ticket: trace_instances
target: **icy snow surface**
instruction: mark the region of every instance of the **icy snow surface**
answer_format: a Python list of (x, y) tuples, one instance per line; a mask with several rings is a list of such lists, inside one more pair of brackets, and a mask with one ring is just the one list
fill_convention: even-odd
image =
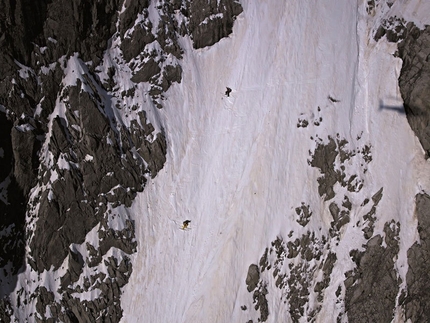
[[(360, 166), (352, 163), (347, 167), (360, 175), (366, 184), (363, 190), (350, 196), (352, 205), (357, 205), (383, 187), (383, 197), (379, 206), (374, 234), (383, 234), (384, 224), (392, 218), (400, 222), (400, 254), (396, 264), (403, 282), (407, 271), (406, 251), (416, 239), (416, 220), (413, 216), (415, 193), (430, 186), (417, 170), (417, 163), (424, 164), (422, 151), (407, 122), (405, 115), (388, 109), (381, 109), (380, 105), (402, 106), (397, 81), (402, 62), (393, 56), (396, 46), (385, 41), (373, 42), (372, 31), (380, 17), (367, 16), (364, 1), (262, 1), (241, 1), (245, 11), (237, 18), (232, 35), (209, 48), (193, 50), (189, 38), (181, 41), (185, 49), (182, 82), (171, 87), (159, 118), (167, 134), (168, 150), (166, 165), (137, 198), (132, 207), (135, 214), (138, 251), (133, 257), (133, 273), (121, 299), (124, 312), (123, 322), (197, 322), (245, 322), (247, 317), (240, 305), (252, 306), (245, 282), (248, 266), (258, 261), (265, 248), (279, 235), (285, 237), (292, 229), (296, 236), (302, 229), (293, 217), (295, 207), (305, 200), (315, 210), (327, 210), (317, 188), (318, 169), (310, 167), (307, 162), (316, 145), (310, 137), (328, 140), (328, 136), (346, 138), (350, 150), (368, 143), (372, 148), (372, 161), (364, 174)], [(334, 290), (345, 278), (343, 273), (354, 267), (348, 251), (360, 248), (365, 241), (360, 229), (353, 226), (364, 213), (358, 207), (349, 224), (342, 228), (340, 244), (336, 247), (337, 260), (331, 279)], [(310, 224), (312, 229), (326, 235), (332, 216), (326, 211), (315, 215)], [(335, 300), (325, 296), (323, 307), (316, 321), (334, 322)], [(281, 310), (269, 307), (268, 323), (286, 319)], [(303, 115), (311, 122), (307, 128), (297, 128), (297, 121)], [(407, 14), (416, 17), (418, 2), (412, 1), (413, 8), (408, 7)], [(182, 220), (191, 219), (191, 230), (180, 230)], [(313, 124), (319, 106), (323, 120), (318, 127)], [(226, 86), (233, 90), (229, 97), (225, 96)], [(341, 192), (342, 187), (336, 186), (334, 192)], [(329, 96), (340, 101), (331, 102)]]

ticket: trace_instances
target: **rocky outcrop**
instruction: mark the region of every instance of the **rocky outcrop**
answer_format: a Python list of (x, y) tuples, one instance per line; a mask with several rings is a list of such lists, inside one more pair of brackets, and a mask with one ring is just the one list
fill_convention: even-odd
[(253, 264), (252, 263), (249, 267), (247, 276), (246, 281), (247, 288), (248, 292), (250, 292), (254, 290), (257, 286), (258, 282), (260, 278), (260, 273), (257, 265)]
[[(109, 111), (98, 100), (96, 96), (83, 91), (84, 86), (91, 86), (91, 84), (78, 82), (77, 86), (67, 87), (62, 91), (62, 99), (65, 104), (70, 105), (70, 109), (66, 110), (64, 118), (57, 116), (52, 121), (52, 132), (49, 146), (49, 161), (45, 161), (40, 171), (40, 177), (51, 189), (41, 191), (31, 199), (31, 204), (34, 208), (38, 207), (35, 236), (31, 241), (32, 266), (39, 272), (51, 267), (58, 268), (68, 253), (67, 246), (73, 243), (82, 243), (86, 235), (103, 217), (109, 203), (117, 205), (122, 204), (129, 206), (136, 193), (142, 190), (146, 181), (145, 173), (154, 177), (165, 162), (165, 138), (160, 134), (149, 142), (147, 138), (152, 132), (152, 128), (148, 124), (143, 112), (139, 112), (139, 120), (132, 123), (131, 129), (115, 127), (116, 120), (108, 117)], [(46, 164), (52, 164), (50, 168), (45, 167)], [(59, 244), (66, 247), (58, 249)], [(49, 222), (49, 226), (41, 225)]]
[(345, 283), (346, 292), (345, 299), (345, 306), (348, 318), (348, 322), (391, 322), (394, 315), (394, 309), (396, 305), (396, 298), (399, 292), (399, 286), (401, 282), (397, 274), (394, 262), (399, 251), (399, 234), (400, 228), (399, 223), (392, 222), (386, 224), (384, 228), (385, 238), (378, 235), (371, 238), (364, 247), (364, 251), (352, 250), (350, 254), (357, 267), (354, 270), (345, 274), (346, 278)]
[[(35, 292), (37, 314), (36, 318), (36, 322), (88, 322), (118, 322), (123, 314), (120, 305), (121, 288), (127, 283), (132, 272), (130, 260), (126, 257), (119, 264), (115, 257), (111, 257), (103, 263), (107, 266), (107, 272), (100, 272), (95, 275), (91, 275), (82, 285), (78, 285), (74, 288), (68, 288), (62, 292), (62, 299), (61, 303), (56, 300), (53, 293), (43, 286), (38, 288)], [(84, 300), (79, 296), (89, 292), (98, 290), (100, 295), (89, 300)], [(45, 313), (50, 313), (50, 317), (47, 317)]]
[[(231, 34), (234, 21), (243, 9), (239, 2), (235, 0), (229, 0), (193, 1), (186, 0), (182, 1), (163, 1), (156, 4), (149, 1), (125, 2), (125, 10), (121, 15), (121, 49), (126, 62), (132, 62), (136, 60), (139, 62), (133, 72), (132, 81), (136, 83), (147, 82), (151, 84), (150, 93), (154, 103), (157, 107), (161, 108), (161, 102), (164, 98), (163, 94), (173, 83), (181, 81), (182, 69), (179, 63), (183, 53), (178, 41), (179, 36), (189, 35), (192, 39), (194, 48), (201, 48), (215, 44), (221, 39)], [(150, 6), (154, 6), (159, 14), (158, 28), (149, 18)], [(133, 24), (139, 12), (146, 18), (137, 24)], [(180, 13), (183, 19), (179, 21), (173, 17)], [(154, 42), (159, 46), (159, 50), (154, 50)], [(156, 33), (150, 32), (157, 27)]]
[[(358, 157), (362, 159), (363, 171), (364, 172), (368, 171), (366, 166), (372, 159), (370, 151), (371, 145), (365, 145), (360, 149), (354, 149), (351, 151), (345, 148), (348, 143), (347, 140), (338, 138), (333, 138), (329, 136), (326, 144), (320, 137), (315, 140), (317, 146), (308, 163), (310, 166), (320, 169), (321, 175), (318, 179), (318, 192), (326, 201), (334, 198), (335, 194), (333, 187), (337, 183), (346, 188), (350, 192), (359, 192), (363, 186), (363, 180), (360, 179), (359, 174), (347, 174), (345, 163), (349, 160)], [(339, 161), (340, 167), (336, 167), (335, 160)]]
[[(395, 54), (403, 60), (399, 80), (399, 85), (404, 104), (404, 108), (409, 124), (422, 145), (427, 160), (430, 155), (430, 66), (429, 60), (430, 52), (430, 26), (426, 26), (422, 29), (418, 28), (415, 24), (394, 16), (382, 21), (381, 25), (375, 34), (375, 41), (386, 35), (388, 41), (398, 42), (398, 50)], [(402, 291), (398, 301), (402, 309), (405, 321), (418, 322), (427, 322), (430, 318), (428, 285), (429, 278), (427, 267), (430, 255), (427, 239), (430, 226), (429, 219), (430, 197), (424, 192), (416, 196), (416, 214), (418, 221), (419, 242), (414, 243), (408, 251), (408, 263), (409, 267), (406, 277), (406, 290)], [(373, 295), (377, 293), (386, 297), (362, 297), (362, 304), (372, 311), (367, 315), (369, 320), (379, 314), (378, 319), (383, 318), (388, 322), (392, 314), (384, 311), (380, 305), (381, 301), (387, 306), (394, 301), (395, 290), (393, 286), (398, 286), (399, 281), (394, 278), (395, 273), (391, 270), (392, 262), (390, 258), (386, 256), (388, 250), (379, 245), (381, 241), (376, 241), (373, 249), (378, 259), (382, 259), (382, 264), (387, 272), (391, 272), (391, 277), (374, 277), (375, 281), (382, 282), (383, 290), (375, 290), (366, 283), (359, 284), (364, 296), (368, 291)], [(350, 300), (357, 301), (357, 312), (365, 313), (364, 309), (358, 300), (356, 288), (354, 297), (350, 295)], [(369, 219), (374, 223), (375, 216), (372, 208), (368, 214)], [(396, 241), (391, 243), (396, 248)], [(371, 264), (362, 267), (371, 267)], [(374, 234), (372, 229), (370, 234)]]
[(428, 265), (430, 261), (430, 195), (423, 193), (416, 195), (416, 208), (415, 212), (418, 220), (418, 224), (419, 242), (416, 242), (408, 251), (408, 264), (409, 268), (406, 276), (407, 290), (401, 297), (400, 302), (403, 306), (406, 319), (412, 322), (428, 322), (430, 319), (430, 274)]
[[(336, 261), (336, 255), (327, 251), (328, 246), (326, 237), (319, 239), (311, 231), (292, 241), (278, 237), (271, 243), (271, 247), (266, 249), (258, 264), (250, 264), (246, 281), (248, 293), (252, 293), (254, 308), (249, 310), (252, 317), (253, 310), (257, 311), (258, 322), (266, 322), (270, 315), (269, 309), (271, 304), (277, 304), (281, 303), (288, 304), (287, 308), (292, 322), (299, 322), (303, 315), (313, 319), (322, 307), (315, 303), (309, 303), (311, 297), (316, 297), (320, 303), (323, 299), (324, 293), (330, 282), (330, 276)], [(315, 278), (322, 268), (323, 275)], [(278, 291), (267, 288), (274, 285)]]
[[(183, 50), (179, 44), (179, 38), (188, 35), (196, 48), (212, 45), (231, 33), (234, 20), (243, 8), (234, 0), (210, 1), (189, 1), (109, 0), (96, 2), (84, 0), (39, 0), (35, 1), (19, 0), (10, 2), (0, 1), (4, 9), (0, 15), (0, 69), (0, 185), (0, 296), (1, 320), (7, 322), (12, 312), (18, 320), (26, 320), (22, 313), (31, 313), (36, 321), (51, 322), (118, 322), (121, 317), (120, 290), (127, 282), (133, 268), (128, 256), (136, 251), (133, 215), (127, 211), (137, 193), (143, 190), (148, 179), (154, 178), (166, 162), (167, 144), (161, 125), (150, 123), (158, 120), (148, 120), (146, 111), (162, 107), (165, 93), (172, 84), (181, 82)], [(19, 270), (25, 276), (26, 288), (16, 287)], [(99, 295), (83, 302), (81, 294)], [(14, 289), (18, 290), (10, 303), (8, 296)], [(41, 275), (49, 276), (50, 284), (41, 279)]]
[(8, 323), (12, 322), (10, 318), (13, 313), (13, 310), (11, 305), (8, 299), (4, 298), (0, 299), (0, 318), (1, 322)]
[(405, 110), (410, 126), (417, 136), (426, 154), (426, 158), (429, 158), (430, 148), (430, 64), (428, 59), (430, 52), (430, 25), (421, 30), (412, 23), (408, 23), (405, 39), (398, 45), (398, 55), (403, 61), (401, 72), (399, 78), (399, 85), (404, 104)]
[[(418, 138), (425, 152), (425, 158), (428, 159), (430, 155), (430, 67), (429, 59), (430, 53), (430, 26), (420, 29), (412, 23), (408, 23), (404, 35), (404, 39), (398, 44), (398, 56), (403, 60), (401, 72), (399, 78), (399, 85), (403, 100), (408, 122)], [(430, 198), (428, 194), (423, 192), (416, 196), (416, 214), (418, 221), (419, 242), (415, 243), (408, 251), (408, 263), (409, 267), (406, 277), (406, 289), (400, 297), (399, 302), (404, 312), (405, 319), (414, 322), (427, 322), (430, 318), (430, 311), (429, 304), (430, 296), (428, 292), (429, 286), (428, 264), (430, 259), (430, 251), (428, 239), (430, 231)]]
[(387, 41), (391, 42), (396, 43), (404, 39), (407, 29), (406, 25), (406, 21), (402, 18), (394, 16), (382, 20), (381, 23), (374, 36), (374, 41), (379, 41), (382, 37), (386, 37)]
[(0, 5), (3, 9), (0, 15), (0, 32), (2, 36), (0, 39), (0, 48), (3, 48), (0, 52), (0, 68), (2, 71), (3, 77), (11, 75), (16, 71), (17, 67), (14, 61), (16, 60), (26, 65), (30, 65), (33, 47), (33, 42), (37, 43), (42, 39), (41, 34), (43, 29), (43, 25), (47, 15), (47, 8), (49, 1), (45, 0), (37, 1), (20, 0), (11, 2), (6, 0), (1, 0)]
[[(359, 176), (366, 172), (372, 160), (372, 148), (370, 144), (357, 145), (353, 150), (347, 140), (337, 135), (324, 141), (317, 136), (315, 150), (309, 152), (308, 165), (319, 170), (320, 174), (316, 183), (321, 200), (320, 209), (313, 203), (313, 210), (305, 200), (289, 214), (284, 215), (294, 219), (297, 224), (288, 234), (280, 235), (265, 249), (258, 262), (249, 266), (246, 282), (247, 291), (252, 294), (252, 306), (242, 305), (253, 322), (269, 320), (271, 313), (269, 309), (275, 310), (274, 317), (287, 317), (293, 322), (301, 322), (305, 317), (308, 322), (317, 322), (327, 320), (327, 316), (319, 316), (328, 299), (333, 300), (331, 317), (338, 322), (392, 322), (401, 292), (400, 287), (402, 282), (398, 274), (396, 260), (399, 256), (400, 223), (393, 221), (385, 223), (383, 233), (375, 235), (375, 226), (380, 214), (379, 206), (384, 197), (384, 189), (381, 188), (358, 203), (356, 198), (366, 192), (366, 184)], [(348, 250), (355, 241), (365, 241), (349, 252), (353, 269), (346, 271), (347, 265), (344, 258), (340, 261), (336, 250)], [(422, 313), (423, 302), (418, 305), (414, 304), (416, 311)], [(426, 202), (420, 205), (423, 212), (429, 208)], [(352, 241), (348, 235), (355, 231), (356, 235)], [(343, 282), (339, 281), (342, 274), (345, 278)], [(422, 254), (417, 254), (417, 262), (422, 264), (418, 259)], [(350, 169), (349, 165), (361, 165)], [(413, 297), (416, 303), (418, 297)], [(416, 248), (423, 248), (417, 244)], [(357, 138), (357, 144), (361, 139)]]
[[(14, 172), (15, 164), (22, 165), (17, 161), (13, 159), (14, 153), (11, 137), (13, 129), (13, 122), (9, 120), (6, 113), (0, 111), (0, 165), (0, 198), (0, 235), (0, 268), (4, 268), (0, 272), (0, 299), (12, 291), (16, 283), (16, 275), (23, 265), (25, 253), (25, 215), (27, 198), (24, 189), (30, 187), (24, 182), (19, 182)], [(29, 169), (21, 169), (21, 174), (33, 172), (32, 167)], [(21, 160), (21, 162), (28, 165), (28, 160)]]
[(201, 48), (212, 45), (219, 41), (220, 39), (229, 35), (232, 31), (234, 21), (238, 15), (243, 11), (242, 7), (238, 1), (218, 0), (198, 0), (194, 1), (189, 1), (185, 11), (189, 14), (189, 24), (188, 28), (193, 40), (193, 44), (194, 48)]

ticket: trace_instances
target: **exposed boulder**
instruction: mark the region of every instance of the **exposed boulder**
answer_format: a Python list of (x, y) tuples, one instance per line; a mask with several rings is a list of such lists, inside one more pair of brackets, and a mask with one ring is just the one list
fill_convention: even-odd
[(247, 276), (246, 281), (247, 288), (248, 292), (250, 292), (254, 290), (257, 286), (258, 282), (260, 278), (260, 273), (257, 265), (253, 264), (252, 263), (249, 267)]
[(234, 21), (239, 14), (244, 10), (238, 1), (220, 0), (196, 0), (187, 2), (187, 9), (190, 14), (189, 30), (192, 36), (194, 49), (201, 48), (215, 44), (221, 39), (231, 34)]
[(152, 77), (153, 77), (160, 73), (161, 69), (157, 63), (151, 58), (143, 65), (141, 69), (140, 69), (135, 73), (131, 79), (134, 83), (146, 82), (150, 81)]

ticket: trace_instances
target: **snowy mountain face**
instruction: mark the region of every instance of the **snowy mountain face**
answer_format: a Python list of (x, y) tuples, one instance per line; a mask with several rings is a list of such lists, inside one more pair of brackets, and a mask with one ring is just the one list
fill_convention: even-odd
[[(20, 1), (1, 1), (0, 80), (0, 322), (429, 322), (430, 316), (429, 272), (430, 250), (430, 187), (428, 157), (430, 153), (430, 26), (430, 3), (418, 0), (324, 1), (240, 1), (235, 0), (121, 1)], [(192, 221), (186, 230), (180, 230), (184, 220)]]

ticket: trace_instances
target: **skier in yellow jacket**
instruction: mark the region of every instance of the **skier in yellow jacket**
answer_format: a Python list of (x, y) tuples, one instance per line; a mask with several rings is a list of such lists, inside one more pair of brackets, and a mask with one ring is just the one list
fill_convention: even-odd
[(187, 229), (191, 221), (192, 220), (185, 220), (184, 222), (183, 220), (182, 230), (183, 230)]

